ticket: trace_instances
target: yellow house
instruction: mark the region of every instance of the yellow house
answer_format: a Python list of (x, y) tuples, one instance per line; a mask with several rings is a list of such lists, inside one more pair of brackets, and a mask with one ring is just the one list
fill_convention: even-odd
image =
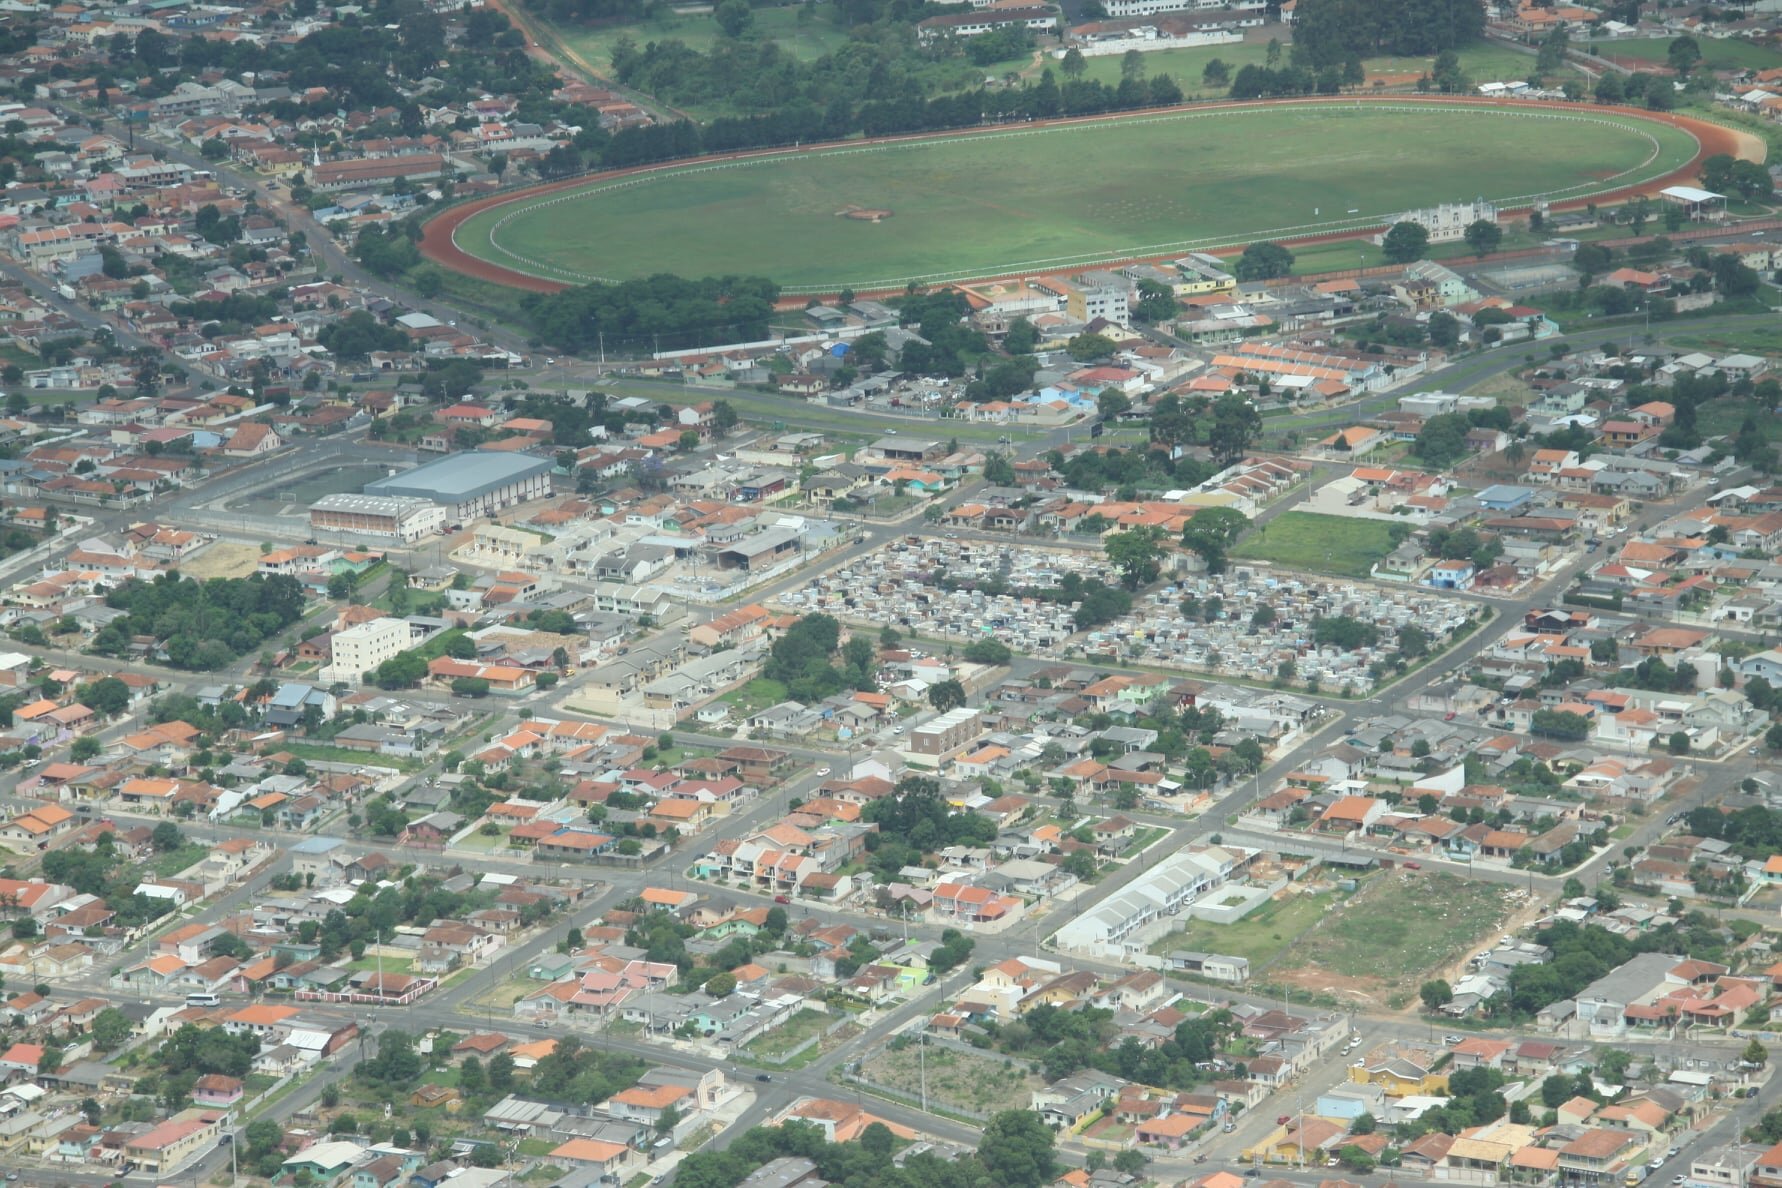
[(1412, 1061), (1401, 1058), (1384, 1058), (1370, 1064), (1350, 1066), (1349, 1079), (1354, 1083), (1380, 1085), (1387, 1097), (1395, 1098), (1409, 1096), (1448, 1096), (1448, 1075), (1444, 1072), (1431, 1072)]
[(1303, 1163), (1322, 1164), (1326, 1153), (1335, 1151), (1347, 1133), (1347, 1124), (1311, 1114), (1292, 1118), (1284, 1125), (1277, 1126), (1260, 1142), (1242, 1152), (1240, 1157), (1247, 1162), (1260, 1161), (1273, 1164), (1299, 1165)]

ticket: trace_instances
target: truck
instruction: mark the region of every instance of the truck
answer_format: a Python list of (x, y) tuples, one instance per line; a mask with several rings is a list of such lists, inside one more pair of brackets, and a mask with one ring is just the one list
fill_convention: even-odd
[(1650, 1172), (1647, 1166), (1639, 1165), (1630, 1168), (1626, 1173), (1624, 1180), (1625, 1188), (1635, 1188), (1645, 1180)]

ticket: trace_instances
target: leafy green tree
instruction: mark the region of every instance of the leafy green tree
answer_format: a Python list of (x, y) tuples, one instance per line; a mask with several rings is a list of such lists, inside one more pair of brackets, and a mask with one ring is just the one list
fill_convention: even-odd
[(1255, 281), (1287, 276), (1291, 274), (1295, 257), (1288, 249), (1276, 243), (1264, 241), (1248, 245), (1238, 260), (1234, 276), (1241, 281)]
[(1420, 223), (1402, 221), (1392, 225), (1382, 239), (1382, 248), (1386, 259), (1391, 263), (1404, 264), (1419, 260), (1425, 255), (1428, 245), (1428, 230)]
[(1470, 425), (1463, 414), (1449, 413), (1428, 418), (1419, 432), (1413, 447), (1419, 459), (1431, 467), (1446, 468), (1466, 453), (1465, 437)]
[(1066, 345), (1067, 352), (1073, 359), (1084, 362), (1105, 358), (1112, 354), (1116, 347), (1116, 342), (1104, 335), (1092, 332), (1085, 332), (1072, 337)]
[(1445, 980), (1433, 979), (1423, 983), (1418, 993), (1426, 1009), (1435, 1011), (1453, 1001), (1453, 992), (1451, 986)]
[(725, 36), (732, 38), (740, 38), (749, 30), (753, 23), (753, 12), (746, 0), (723, 0), (713, 9), (713, 18)]
[(100, 1051), (109, 1052), (120, 1048), (133, 1035), (134, 1027), (128, 1017), (115, 1007), (106, 1007), (95, 1016), (90, 1031), (93, 1046)]
[(1013, 655), (1010, 648), (997, 639), (986, 637), (974, 641), (964, 649), (963, 655), (966, 660), (973, 663), (992, 665), (1003, 665), (1009, 663)]
[(1672, 40), (1667, 48), (1667, 63), (1680, 76), (1687, 76), (1702, 60), (1703, 56), (1698, 43), (1693, 36), (1683, 35)]
[(947, 679), (930, 686), (927, 692), (928, 701), (933, 708), (942, 713), (964, 705), (966, 701), (966, 694), (962, 684), (957, 679)]
[(1103, 543), (1106, 556), (1120, 574), (1122, 582), (1128, 590), (1134, 591), (1156, 580), (1161, 573), (1161, 562), (1166, 534), (1162, 528), (1152, 525), (1142, 525), (1132, 529), (1111, 534)]
[(1209, 573), (1216, 574), (1224, 572), (1228, 552), (1249, 525), (1249, 521), (1241, 512), (1231, 508), (1206, 508), (1196, 513), (1184, 527), (1182, 541), (1184, 546), (1201, 557)]
[(1460, 322), (1455, 316), (1444, 310), (1438, 310), (1430, 315), (1427, 325), (1427, 329), (1431, 344), (1445, 350), (1451, 350), (1458, 345), (1460, 338)]
[(1497, 250), (1502, 240), (1503, 235), (1502, 228), (1493, 220), (1479, 219), (1468, 225), (1463, 232), (1464, 238), (1476, 256), (1482, 258)]
[(1261, 414), (1247, 398), (1235, 393), (1229, 393), (1219, 397), (1212, 405), (1213, 422), (1208, 434), (1208, 446), (1220, 466), (1229, 466), (1242, 459), (1262, 430)]
[(1230, 67), (1219, 58), (1215, 56), (1204, 65), (1202, 75), (1202, 84), (1212, 88), (1223, 88), (1229, 86), (1231, 74)]
[(985, 1127), (977, 1149), (978, 1158), (999, 1188), (1036, 1188), (1049, 1183), (1057, 1173), (1053, 1133), (1034, 1112), (1027, 1110), (1009, 1110), (996, 1114)]

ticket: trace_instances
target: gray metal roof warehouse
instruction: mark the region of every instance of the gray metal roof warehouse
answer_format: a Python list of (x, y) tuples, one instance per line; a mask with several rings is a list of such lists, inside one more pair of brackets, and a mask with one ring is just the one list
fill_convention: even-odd
[(482, 451), (471, 451), (446, 456), (401, 474), (374, 481), (363, 488), (366, 495), (417, 497), (444, 504), (463, 503), (553, 469), (554, 461), (523, 454)]

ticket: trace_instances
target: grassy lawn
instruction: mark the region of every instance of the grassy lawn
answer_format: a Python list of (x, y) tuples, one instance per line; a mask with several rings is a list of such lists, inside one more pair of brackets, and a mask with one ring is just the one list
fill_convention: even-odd
[[(1697, 411), (1697, 430), (1704, 438), (1724, 435), (1729, 436), (1737, 434), (1746, 417), (1753, 417), (1769, 441), (1782, 440), (1782, 420), (1765, 414), (1759, 406), (1750, 401), (1728, 396), (1699, 405)], [(1727, 347), (1711, 348), (1704, 346), (1695, 348), (1729, 352), (1750, 348)], [(1764, 337), (1754, 330), (1748, 340), (1754, 348)], [(1769, 336), (1769, 350), (1774, 350), (1775, 338), (1773, 330)], [(1677, 349), (1684, 349), (1680, 343)]]
[(1313, 984), (1319, 979), (1311, 967), (1381, 989), (1389, 1004), (1406, 1002), (1426, 974), (1455, 960), (1483, 935), (1496, 929), (1508, 913), (1508, 887), (1436, 873), (1393, 872), (1373, 879), (1306, 936), (1294, 953), (1294, 962)]
[(1129, 860), (1137, 858), (1149, 847), (1169, 835), (1169, 829), (1159, 826), (1144, 828), (1136, 832), (1131, 843), (1125, 851), (1124, 857)]
[[(1267, 104), (1236, 111), (1151, 114), (1081, 125), (1001, 130), (891, 145), (848, 146), (728, 164), (684, 166), (494, 208), (474, 216), (458, 234), (461, 245), (511, 266), (573, 282), (671, 271), (685, 275), (768, 274), (792, 291), (902, 286), (1001, 271), (1041, 270), (1303, 232), (1336, 221), (1353, 223), (1470, 193), (1505, 202), (1537, 194), (1575, 196), (1668, 171), (1693, 156), (1694, 140), (1669, 126), (1599, 112), (1562, 118), (1485, 108), (1396, 111), (1380, 106), (1293, 108)], [(841, 216), (849, 209), (891, 212), (882, 222)], [(1661, 150), (1648, 161), (1654, 136)]]
[(1372, 565), (1392, 551), (1388, 522), (1287, 510), (1240, 541), (1231, 554), (1234, 559), (1266, 560), (1285, 567), (1359, 578), (1368, 577)]
[(174, 850), (154, 856), (149, 863), (152, 870), (160, 877), (171, 877), (202, 861), (210, 852), (210, 846), (197, 843), (187, 843)]
[(1296, 895), (1270, 902), (1239, 921), (1226, 925), (1193, 920), (1181, 932), (1173, 932), (1153, 944), (1150, 951), (1159, 956), (1182, 950), (1209, 952), (1248, 958), (1254, 975), (1271, 964), (1322, 918), (1335, 897), (1330, 893)]
[(745, 1050), (755, 1056), (774, 1060), (779, 1059), (822, 1031), (826, 1026), (835, 1021), (832, 1015), (809, 1008), (802, 1008), (783, 1023), (745, 1045)]
[(381, 968), (384, 973), (409, 973), (412, 968), (412, 959), (384, 956), (381, 960), (372, 954), (359, 959), (349, 962), (347, 968), (355, 972), (364, 971), (375, 971)]
[[(1667, 336), (1667, 344), (1682, 350), (1700, 351), (1716, 355), (1741, 352), (1767, 354), (1774, 352), (1777, 346), (1776, 332), (1773, 327), (1755, 326), (1741, 329), (1721, 330), (1705, 333)], [(1722, 400), (1698, 409), (1698, 427), (1711, 407), (1737, 405), (1736, 401)], [(1736, 431), (1739, 419), (1733, 419), (1730, 431)], [(1711, 432), (1703, 427), (1702, 432)]]
[(533, 1157), (547, 1156), (558, 1144), (549, 1139), (535, 1138), (521, 1139), (517, 1146), (518, 1154)]
[(279, 749), (308, 762), (321, 762), (394, 768), (403, 772), (417, 770), (425, 764), (414, 760), (322, 744), (298, 742), (288, 742), (281, 745)]
[[(1747, 41), (1698, 38), (1697, 43), (1706, 66), (1713, 69), (1765, 69), (1782, 64), (1782, 54)], [(1592, 42), (1590, 47), (1595, 51), (1607, 55), (1660, 63), (1667, 62), (1670, 40), (1661, 37)]]
[(724, 695), (720, 700), (729, 705), (738, 716), (746, 716), (787, 700), (787, 687), (781, 682), (767, 678), (755, 678)]
[(466, 850), (483, 853), (491, 853), (508, 848), (506, 833), (486, 835), (479, 831), (470, 834), (457, 843), (453, 848), (459, 850)]

